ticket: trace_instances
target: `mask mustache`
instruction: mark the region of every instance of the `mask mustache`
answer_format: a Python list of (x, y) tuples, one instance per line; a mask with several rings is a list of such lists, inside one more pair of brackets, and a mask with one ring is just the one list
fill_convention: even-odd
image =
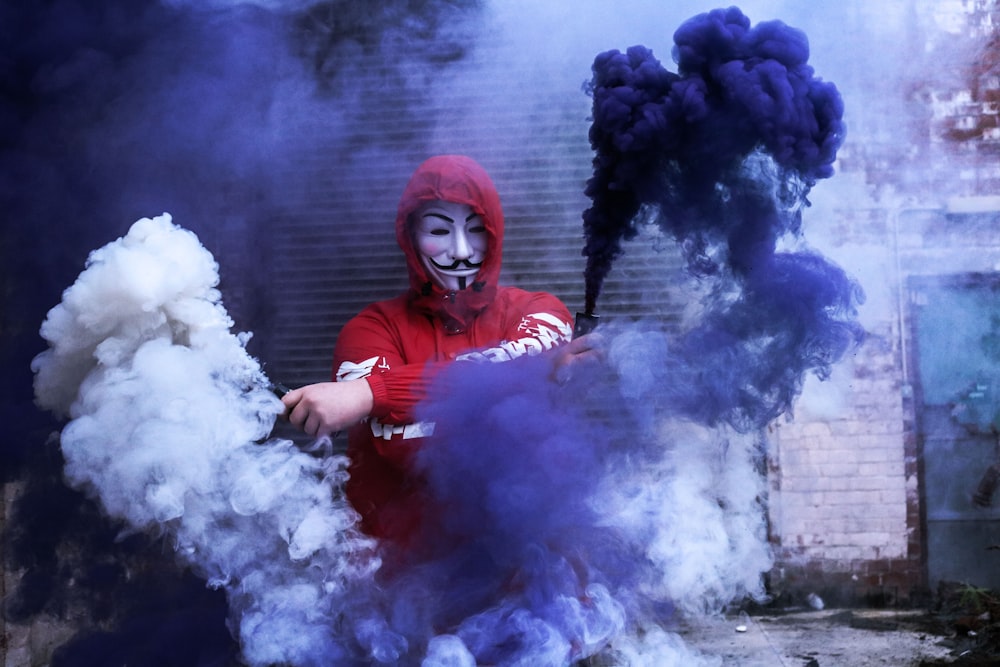
[(443, 270), (455, 270), (461, 267), (477, 269), (481, 267), (483, 262), (474, 263), (467, 260), (457, 260), (450, 265), (442, 265), (431, 259), (431, 263), (437, 268)]

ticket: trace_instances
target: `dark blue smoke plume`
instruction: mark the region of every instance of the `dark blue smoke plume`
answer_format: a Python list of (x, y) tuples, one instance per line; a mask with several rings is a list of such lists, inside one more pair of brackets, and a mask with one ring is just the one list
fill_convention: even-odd
[[(644, 46), (598, 54), (592, 69), (593, 121), (589, 136), (595, 152), (594, 173), (585, 190), (594, 204), (584, 213), (587, 313), (593, 313), (602, 283), (625, 241), (636, 236), (639, 220), (651, 220), (679, 243), (693, 275), (716, 281), (705, 319), (680, 342), (677, 371), (690, 378), (697, 390), (677, 394), (678, 405), (705, 423), (724, 421), (745, 429), (761, 425), (787, 409), (800, 387), (801, 372), (813, 368), (822, 376), (861, 334), (852, 317), (861, 292), (841, 270), (813, 252), (775, 252), (780, 238), (800, 233), (802, 209), (809, 205), (807, 195), (817, 180), (831, 176), (837, 151), (844, 138), (843, 103), (835, 86), (814, 76), (806, 34), (777, 20), (753, 25), (736, 6), (699, 15), (685, 22), (674, 34), (677, 73), (669, 72)], [(680, 360), (696, 360), (697, 369)]]

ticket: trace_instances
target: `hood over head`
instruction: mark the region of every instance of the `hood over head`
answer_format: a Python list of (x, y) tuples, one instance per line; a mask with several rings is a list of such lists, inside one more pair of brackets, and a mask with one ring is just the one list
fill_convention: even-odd
[[(410, 299), (414, 307), (440, 318), (448, 333), (458, 333), (465, 330), (472, 319), (492, 302), (496, 294), (501, 264), (504, 221), (499, 195), (487, 172), (471, 158), (459, 155), (441, 155), (430, 158), (421, 164), (412, 175), (400, 200), (396, 221), (396, 234), (398, 243), (405, 253), (410, 281)], [(411, 217), (416, 210), (426, 202), (436, 200), (446, 201), (469, 205), (481, 218), (488, 237), (488, 245), (484, 260), (473, 283), (466, 289), (453, 292), (445, 290), (434, 283), (420, 259), (414, 240)]]

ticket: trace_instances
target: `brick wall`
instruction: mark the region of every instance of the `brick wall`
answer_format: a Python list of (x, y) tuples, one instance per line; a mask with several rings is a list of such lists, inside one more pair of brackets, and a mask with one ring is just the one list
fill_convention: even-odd
[(790, 420), (778, 423), (772, 428), (769, 464), (770, 495), (769, 518), (777, 565), (771, 573), (772, 592), (796, 599), (815, 592), (828, 604), (904, 604), (925, 599), (921, 546), (918, 484), (915, 454), (907, 427), (905, 394), (900, 371), (900, 352), (889, 331), (874, 331), (828, 383), (837, 387), (816, 386), (806, 391), (834, 390), (842, 401), (835, 416), (811, 414), (807, 406)]

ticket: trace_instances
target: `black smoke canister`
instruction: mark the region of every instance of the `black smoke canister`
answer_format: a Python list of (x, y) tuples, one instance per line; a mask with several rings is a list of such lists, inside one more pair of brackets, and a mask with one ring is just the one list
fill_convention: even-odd
[(596, 328), (599, 323), (600, 317), (592, 313), (584, 312), (577, 312), (574, 324), (573, 335), (574, 339), (592, 332)]

